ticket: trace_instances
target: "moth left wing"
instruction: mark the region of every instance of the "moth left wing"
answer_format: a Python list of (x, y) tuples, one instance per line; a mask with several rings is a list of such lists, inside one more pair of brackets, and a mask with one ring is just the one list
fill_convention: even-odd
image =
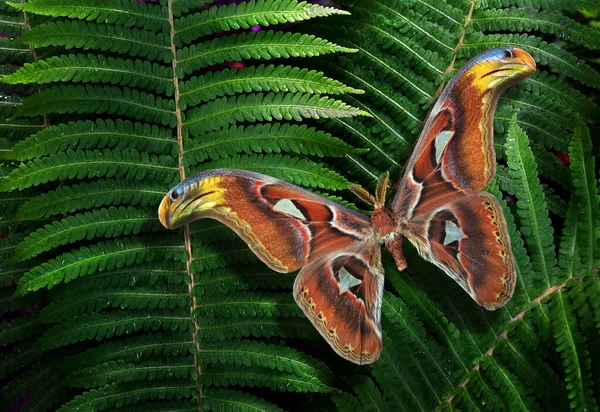
[(499, 97), (506, 88), (532, 75), (536, 67), (534, 60), (527, 52), (516, 48), (498, 48), (486, 51), (472, 59), (459, 70), (443, 91), (427, 118), (426, 122), (407, 165), (403, 179), (399, 182), (397, 193), (391, 204), (391, 209), (402, 217), (410, 218), (426, 213), (439, 205), (451, 202), (463, 196), (482, 191), (493, 179), (496, 169), (496, 158), (493, 142), (493, 117)]
[(201, 218), (211, 218), (222, 222), (236, 232), (262, 261), (274, 270), (281, 272), (295, 271), (324, 255), (350, 246), (372, 236), (373, 230), (368, 217), (301, 188), (266, 175), (233, 169), (213, 169), (198, 174), (185, 180), (173, 188), (164, 198), (159, 207), (159, 219), (166, 228), (176, 228)]
[(506, 223), (500, 204), (495, 197), (488, 193), (482, 192), (471, 196), (462, 198), (433, 210), (427, 214), (416, 217), (408, 223), (408, 229), (404, 234), (415, 246), (421, 255), (442, 269), (466, 290), (477, 303), (489, 310), (494, 310), (504, 305), (512, 296), (516, 280), (516, 270)]
[(311, 322), (336, 352), (345, 359), (358, 364), (369, 364), (378, 359), (382, 349), (382, 339), (380, 319), (384, 277), (381, 262), (380, 245), (374, 238), (366, 242), (351, 246), (345, 249), (328, 254), (310, 263), (301, 270), (294, 283), (294, 298)]

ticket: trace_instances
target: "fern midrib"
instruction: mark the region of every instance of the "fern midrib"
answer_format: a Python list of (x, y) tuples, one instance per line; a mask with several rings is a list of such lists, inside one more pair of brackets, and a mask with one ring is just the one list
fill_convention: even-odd
[(441, 81), (432, 103), (432, 107), (439, 97), (443, 91), (445, 87), (446, 83), (446, 79), (449, 73), (454, 69), (454, 65), (456, 61), (458, 51), (464, 44), (464, 38), (466, 34), (467, 28), (471, 21), (471, 20), (477, 0), (470, 0), (470, 8), (468, 13), (462, 26), (461, 32), (457, 41), (455, 48), (453, 49), (451, 61), (441, 77)]
[[(189, 280), (188, 291), (191, 303), (189, 310), (190, 318), (192, 325), (192, 339), (194, 347), (193, 356), (194, 380), (194, 389), (198, 395), (201, 401), (203, 398), (203, 387), (200, 381), (202, 376), (203, 370), (198, 358), (201, 350), (198, 336), (200, 328), (197, 317), (194, 316), (197, 306), (197, 299), (194, 292), (195, 286), (195, 279), (191, 269), (192, 264), (194, 260), (189, 223), (184, 226), (184, 247), (187, 255), (186, 264), (186, 273)], [(184, 156), (185, 152), (183, 136), (183, 129), (184, 125), (180, 103), (180, 98), (179, 81), (177, 73), (177, 68), (180, 63), (177, 56), (177, 49), (175, 39), (176, 31), (174, 22), (173, 7), (173, 0), (168, 0), (167, 4), (168, 10), (168, 19), (170, 27), (170, 49), (172, 53), (172, 61), (173, 75), (172, 79), (174, 87), (175, 112), (177, 124), (178, 166), (181, 181), (185, 180), (186, 174), (184, 164)]]

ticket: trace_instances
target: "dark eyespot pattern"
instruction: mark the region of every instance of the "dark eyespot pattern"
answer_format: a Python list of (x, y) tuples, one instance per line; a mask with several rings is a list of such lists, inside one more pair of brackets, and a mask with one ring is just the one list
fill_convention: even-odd
[(177, 200), (181, 195), (181, 192), (177, 190), (173, 190), (170, 195), (170, 200), (173, 201)]

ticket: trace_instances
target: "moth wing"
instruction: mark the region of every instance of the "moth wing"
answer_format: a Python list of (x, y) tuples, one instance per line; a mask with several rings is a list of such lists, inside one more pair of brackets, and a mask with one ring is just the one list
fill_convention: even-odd
[(262, 174), (232, 169), (213, 169), (188, 178), (173, 188), (164, 198), (159, 208), (159, 218), (166, 228), (175, 228), (202, 218), (211, 218), (220, 221), (236, 232), (262, 261), (274, 270), (281, 272), (295, 271), (324, 255), (362, 241), (372, 233), (370, 220), (366, 216), (291, 184)]
[(477, 303), (490, 311), (502, 306), (512, 297), (516, 280), (516, 269), (506, 222), (500, 205), (496, 198), (488, 193), (482, 192), (477, 194), (459, 199), (435, 209), (426, 214), (415, 217), (409, 222), (405, 235), (415, 246), (421, 255), (442, 269), (463, 287)]
[(384, 278), (379, 244), (374, 239), (329, 254), (310, 263), (301, 270), (294, 283), (294, 298), (308, 318), (325, 339), (340, 356), (356, 364), (370, 364), (379, 358), (383, 346), (380, 320)]
[[(484, 133), (478, 124), (470, 124), (476, 116), (472, 115), (467, 118), (461, 115), (461, 102), (442, 100), (442, 96), (430, 115), (407, 166), (405, 174), (399, 185), (397, 193), (391, 204), (391, 209), (408, 218), (428, 212), (440, 204), (449, 203), (467, 194), (483, 191), (495, 174), (495, 155), (492, 136), (488, 133)], [(476, 113), (482, 117), (484, 113)]]

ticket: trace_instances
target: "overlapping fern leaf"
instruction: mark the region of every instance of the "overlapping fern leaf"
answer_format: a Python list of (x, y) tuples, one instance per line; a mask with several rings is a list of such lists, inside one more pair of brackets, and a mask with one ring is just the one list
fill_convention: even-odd
[[(600, 48), (600, 32), (571, 18), (580, 9), (593, 16), (600, 8), (594, 0), (443, 0), (343, 0), (340, 9), (294, 0), (254, 0), (231, 2), (176, 0), (31, 0), (1, 5), (2, 30), (14, 36), (0, 39), (1, 72), (5, 95), (0, 110), (0, 279), (1, 405), (24, 403), (27, 410), (302, 410), (317, 406), (325, 410), (555, 410), (597, 410), (600, 380), (600, 312), (598, 184), (593, 143), (598, 100), (590, 98), (600, 85), (600, 74), (579, 58)], [(371, 367), (357, 367), (339, 359), (325, 344), (291, 298), (294, 274), (279, 274), (266, 269), (231, 231), (214, 221), (202, 221), (170, 233), (160, 227), (156, 207), (170, 187), (193, 172), (218, 167), (234, 167), (271, 174), (345, 202), (354, 200), (342, 191), (350, 179), (369, 188), (385, 169), (398, 176), (431, 104), (457, 68), (481, 50), (508, 45), (522, 47), (537, 59), (538, 73), (504, 93), (495, 117), (498, 176), (490, 191), (502, 199), (518, 269), (516, 295), (506, 307), (493, 313), (481, 309), (455, 284), (408, 249), (409, 269), (402, 273), (386, 263), (386, 293), (383, 305), (384, 353)], [(555, 154), (569, 155), (570, 164), (558, 164)]]

